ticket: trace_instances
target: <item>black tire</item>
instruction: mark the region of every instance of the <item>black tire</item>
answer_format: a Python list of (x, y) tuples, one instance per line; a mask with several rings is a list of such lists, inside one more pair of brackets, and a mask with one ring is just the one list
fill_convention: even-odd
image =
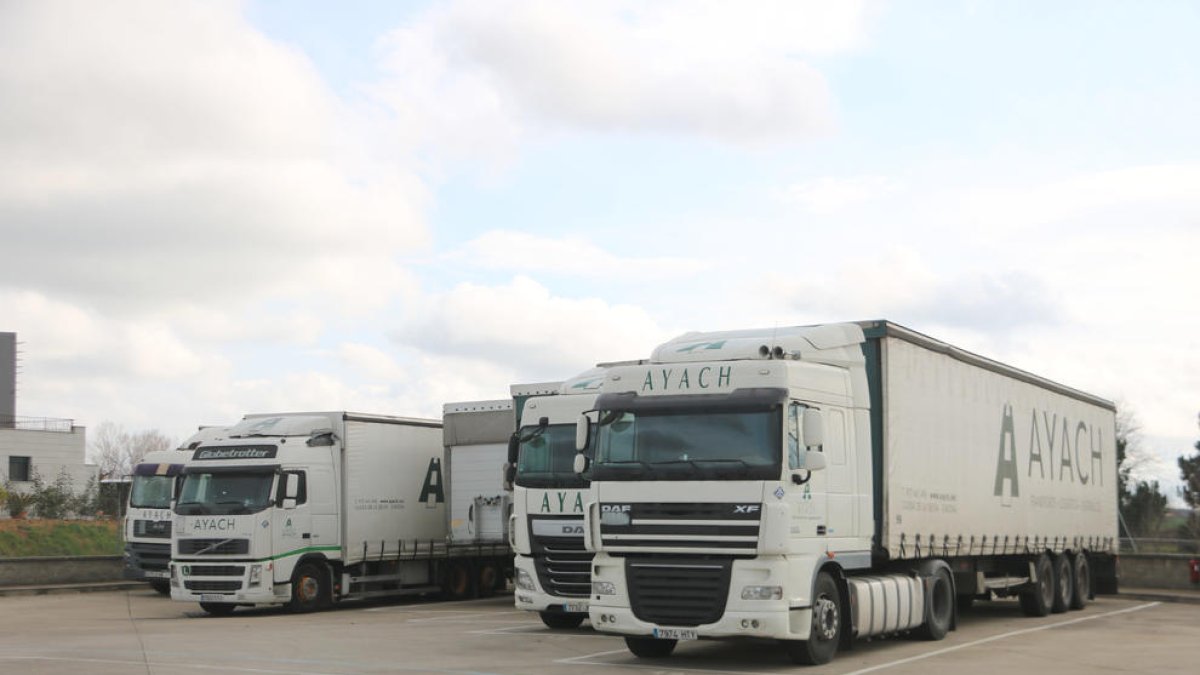
[(953, 585), (948, 571), (940, 567), (929, 580), (930, 587), (929, 604), (926, 609), (926, 621), (916, 632), (917, 636), (923, 639), (936, 641), (944, 638), (952, 626), (954, 617), (954, 610), (956, 605)]
[(625, 640), (627, 647), (631, 653), (640, 658), (665, 658), (673, 652), (677, 644), (677, 640), (661, 639), (650, 637), (642, 637), (626, 636)]
[(328, 582), (328, 575), (323, 565), (311, 562), (306, 562), (298, 566), (293, 573), (291, 586), (292, 590), (291, 599), (287, 606), (290, 611), (298, 613), (310, 612), (322, 608), (328, 604), (329, 593)]
[(154, 591), (163, 596), (169, 596), (171, 591), (170, 582), (166, 580), (156, 580), (148, 582)]
[(1071, 561), (1067, 554), (1063, 553), (1054, 555), (1052, 559), (1052, 564), (1054, 572), (1054, 597), (1051, 608), (1052, 613), (1062, 613), (1067, 611), (1073, 601), (1073, 592), (1074, 586)]
[(1086, 554), (1081, 551), (1072, 555), (1072, 566), (1074, 586), (1074, 593), (1069, 607), (1073, 610), (1079, 610), (1085, 607), (1091, 593), (1091, 572)]
[(478, 595), (484, 598), (493, 596), (496, 592), (497, 582), (500, 577), (499, 569), (495, 562), (489, 560), (483, 562), (479, 565), (477, 581)]
[(200, 602), (199, 604), (202, 610), (213, 616), (227, 616), (233, 613), (237, 606), (237, 604), (229, 603)]
[(825, 571), (818, 574), (814, 589), (812, 608), (812, 625), (809, 640), (788, 640), (784, 642), (789, 657), (793, 662), (804, 665), (818, 665), (830, 662), (836, 654), (842, 634), (844, 610), (840, 591), (834, 578)]
[(471, 599), (474, 595), (474, 582), (470, 565), (466, 561), (458, 560), (452, 560), (446, 565), (442, 587), (444, 595), (448, 598), (454, 600)]
[(539, 615), (543, 623), (548, 627), (552, 629), (571, 629), (578, 628), (586, 617), (586, 615), (580, 614), (569, 614), (557, 612), (553, 612), (541, 611)]
[(1037, 576), (1037, 581), (1032, 587), (1020, 592), (1019, 598), (1022, 610), (1027, 616), (1036, 617), (1044, 617), (1050, 613), (1054, 599), (1055, 594), (1053, 568), (1049, 556), (1043, 552), (1037, 557), (1034, 565)]

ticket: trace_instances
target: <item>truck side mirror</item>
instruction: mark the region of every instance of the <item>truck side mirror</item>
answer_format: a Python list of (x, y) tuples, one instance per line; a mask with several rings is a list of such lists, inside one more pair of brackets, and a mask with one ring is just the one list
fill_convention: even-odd
[(503, 473), (503, 486), (504, 490), (509, 491), (513, 490), (516, 472), (516, 465), (511, 463), (504, 464)]
[[(576, 425), (576, 430), (575, 447), (578, 452), (582, 452), (587, 449), (591, 430), (591, 420), (585, 412), (579, 416)], [(582, 471), (577, 471), (577, 473), (582, 473)]]
[(281, 506), (285, 509), (292, 509), (296, 508), (299, 494), (300, 476), (298, 473), (286, 473), (286, 480), (284, 498)]
[(803, 412), (801, 436), (801, 447), (823, 446), (824, 442), (823, 417), (819, 410), (811, 408), (805, 408)]
[(514, 432), (510, 437), (508, 442), (507, 459), (509, 465), (516, 466), (519, 456), (519, 447), (520, 443), (519, 432)]
[(581, 475), (587, 471), (589, 464), (589, 458), (583, 452), (579, 452), (574, 458), (573, 469), (575, 473)]
[(802, 456), (804, 469), (809, 471), (824, 470), (827, 466), (826, 457), (823, 453), (814, 451), (805, 451)]

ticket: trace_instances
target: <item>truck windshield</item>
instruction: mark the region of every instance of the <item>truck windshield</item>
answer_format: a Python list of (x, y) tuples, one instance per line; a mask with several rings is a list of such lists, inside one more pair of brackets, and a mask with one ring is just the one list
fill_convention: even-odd
[(519, 432), (525, 441), (521, 443), (515, 484), (523, 487), (542, 488), (582, 488), (588, 486), (588, 481), (574, 473), (573, 465), (575, 454), (575, 424), (558, 424), (549, 426), (540, 432), (536, 426), (523, 427)]
[(778, 405), (769, 409), (728, 411), (691, 409), (679, 411), (601, 412), (596, 441), (597, 452), (592, 480), (767, 480), (779, 478), (781, 470), (781, 413)]
[(175, 481), (175, 477), (165, 476), (139, 476), (135, 475), (132, 480), (130, 496), (130, 506), (140, 508), (148, 508), (165, 509), (170, 507), (170, 502)]
[(271, 504), (272, 487), (275, 475), (274, 471), (246, 470), (236, 471), (197, 472), (185, 474), (176, 506), (176, 513), (183, 515), (230, 515), (254, 513), (262, 510)]

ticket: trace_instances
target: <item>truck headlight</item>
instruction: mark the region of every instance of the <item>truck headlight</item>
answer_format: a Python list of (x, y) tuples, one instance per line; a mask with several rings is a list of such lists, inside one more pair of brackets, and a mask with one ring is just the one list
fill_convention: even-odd
[(745, 586), (742, 590), (741, 595), (741, 599), (746, 600), (778, 600), (782, 599), (782, 586)]
[(592, 581), (591, 585), (593, 594), (598, 595), (615, 595), (616, 591), (615, 584), (607, 581)]
[(530, 574), (525, 569), (518, 569), (516, 575), (515, 584), (518, 588), (529, 591), (536, 591), (536, 586)]
[(175, 565), (169, 565), (170, 573), (170, 583), (172, 587), (179, 587), (180, 585), (178, 573), (178, 567)]
[(248, 582), (250, 586), (256, 586), (261, 583), (262, 571), (262, 564), (255, 564), (250, 566), (249, 576), (249, 580)]

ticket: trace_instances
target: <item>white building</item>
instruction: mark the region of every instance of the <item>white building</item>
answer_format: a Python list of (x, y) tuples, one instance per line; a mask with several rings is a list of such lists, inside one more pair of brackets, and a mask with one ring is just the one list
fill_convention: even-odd
[[(98, 467), (86, 463), (86, 430), (69, 419), (16, 416), (16, 334), (0, 332), (0, 479), (22, 492), (32, 489), (34, 475), (39, 476), (45, 483), (52, 483), (64, 472), (71, 477), (75, 491), (82, 491), (92, 478), (98, 477)], [(0, 504), (0, 517), (7, 517), (7, 511)]]

